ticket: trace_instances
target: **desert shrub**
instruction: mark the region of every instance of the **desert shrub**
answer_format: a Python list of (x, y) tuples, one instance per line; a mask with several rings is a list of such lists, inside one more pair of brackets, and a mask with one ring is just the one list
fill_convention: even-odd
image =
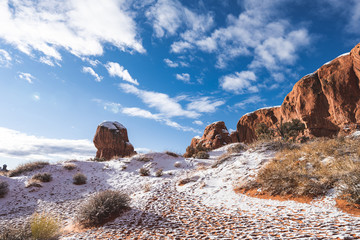
[(30, 226), (27, 223), (24, 227), (18, 228), (6, 227), (0, 231), (0, 240), (27, 240), (32, 238)]
[(49, 182), (53, 179), (52, 178), (51, 174), (46, 172), (47, 173), (38, 173), (32, 176), (33, 181), (34, 180), (37, 180), (41, 182)]
[(38, 180), (30, 179), (25, 186), (27, 188), (34, 187), (38, 187), (38, 188), (43, 186), (41, 182)]
[(174, 163), (174, 167), (179, 168), (181, 167), (181, 162), (178, 162), (178, 161)]
[(232, 144), (229, 148), (228, 146), (227, 152), (230, 153), (239, 153), (247, 149), (247, 146), (245, 144), (241, 143), (234, 143), (236, 144)]
[(40, 161), (35, 161), (37, 162), (32, 162), (24, 164), (19, 165), (16, 169), (10, 171), (8, 175), (11, 177), (18, 176), (26, 172), (29, 172), (34, 170), (43, 168), (45, 166), (50, 164), (48, 162)]
[(191, 182), (196, 182), (199, 178), (199, 176), (192, 176), (194, 177), (189, 177), (182, 179), (178, 182), (178, 185), (181, 186)]
[(91, 197), (81, 206), (77, 216), (77, 219), (80, 224), (86, 227), (95, 226), (100, 225), (111, 219), (111, 218), (119, 216), (121, 212), (129, 207), (130, 198), (125, 194), (124, 194), (119, 191), (107, 190), (102, 192), (97, 193)]
[(76, 164), (72, 163), (65, 163), (63, 166), (63, 168), (70, 171), (71, 170), (75, 169), (77, 166)]
[(360, 194), (360, 187), (358, 184), (360, 180), (360, 161), (358, 161), (357, 150), (360, 145), (359, 141), (344, 138), (340, 139), (318, 139), (312, 142), (304, 143), (300, 147), (291, 149), (285, 149), (279, 152), (276, 157), (262, 168), (257, 174), (256, 181), (261, 189), (266, 191), (273, 195), (281, 195), (290, 194), (294, 196), (309, 196), (313, 197), (325, 195), (329, 189), (341, 185), (343, 194), (348, 197), (350, 201), (357, 202)]
[(163, 176), (163, 169), (159, 169), (155, 172), (155, 176), (157, 177), (159, 177)]
[(258, 139), (263, 139), (268, 140), (273, 138), (274, 136), (274, 131), (268, 127), (265, 123), (259, 123), (256, 128), (255, 131), (255, 133)]
[(305, 124), (303, 123), (298, 119), (292, 119), (292, 121), (283, 123), (281, 118), (280, 124), (276, 126), (277, 130), (277, 132), (282, 139), (287, 140), (295, 140), (301, 132), (303, 132), (305, 128)]
[(141, 156), (137, 156), (134, 158), (138, 161), (143, 162), (148, 162), (153, 160), (154, 159), (145, 155), (139, 155)]
[(5, 196), (9, 191), (9, 184), (5, 181), (0, 180), (0, 198), (6, 197)]
[(193, 147), (189, 146), (186, 148), (186, 152), (183, 156), (186, 158), (194, 157), (193, 156), (195, 153), (195, 149)]
[(260, 140), (255, 142), (250, 145), (250, 148), (254, 150), (270, 151), (274, 151), (291, 150), (299, 148), (299, 145), (295, 143), (287, 141), (273, 139), (271, 140)]
[(343, 175), (342, 183), (340, 189), (342, 196), (347, 200), (352, 203), (360, 204), (360, 167), (357, 167), (356, 169), (352, 171), (348, 174), (344, 176)]
[(209, 159), (210, 155), (206, 152), (205, 151), (201, 151), (196, 154), (196, 158), (201, 159)]
[(140, 175), (143, 176), (149, 176), (150, 174), (150, 170), (146, 168), (140, 168), (139, 171)]
[(90, 161), (101, 162), (107, 161), (108, 160), (103, 157), (99, 158), (100, 157), (94, 157), (96, 158), (91, 158), (89, 159)]
[(168, 155), (176, 158), (180, 156), (179, 155), (175, 153), (170, 151), (169, 151), (164, 152)]
[(73, 182), (75, 185), (79, 185), (86, 184), (87, 178), (83, 173), (77, 173), (73, 175)]
[(151, 185), (149, 184), (145, 184), (144, 187), (144, 192), (149, 192), (151, 189)]
[(60, 230), (60, 221), (49, 213), (41, 212), (43, 213), (34, 213), (31, 218), (30, 223), (31, 233), (33, 238), (37, 240), (44, 240), (53, 239), (59, 234)]

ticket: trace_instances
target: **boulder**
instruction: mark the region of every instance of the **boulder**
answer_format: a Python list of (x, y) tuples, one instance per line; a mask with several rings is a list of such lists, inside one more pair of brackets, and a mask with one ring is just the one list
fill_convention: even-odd
[[(212, 150), (218, 148), (227, 144), (232, 143), (232, 140), (223, 120), (218, 122), (216, 122), (209, 125), (205, 128), (204, 133), (202, 137), (194, 137), (191, 141), (191, 143), (187, 150), (190, 150), (191, 148), (195, 150), (195, 152), (203, 150)], [(188, 152), (184, 155), (190, 155), (192, 154), (187, 154)]]
[(281, 106), (258, 110), (252, 113), (242, 116), (238, 122), (236, 133), (232, 133), (232, 139), (248, 143), (256, 140), (255, 129), (259, 123), (264, 123), (269, 127), (275, 128), (275, 125), (281, 121), (286, 122), (296, 118), (302, 121), (306, 125), (305, 135), (309, 137), (329, 137), (337, 134), (340, 132), (349, 132), (349, 129), (359, 128), (360, 122), (360, 43), (348, 54), (342, 55), (321, 67), (313, 73), (305, 76), (298, 81), (294, 86), (292, 90), (285, 98)]
[(130, 156), (136, 154), (133, 145), (129, 141), (128, 137), (127, 130), (123, 125), (115, 121), (113, 122), (109, 121), (105, 121), (100, 124), (97, 128), (96, 133), (93, 140), (94, 144), (97, 149), (96, 157), (100, 158), (104, 158), (109, 160), (115, 157), (121, 157)]

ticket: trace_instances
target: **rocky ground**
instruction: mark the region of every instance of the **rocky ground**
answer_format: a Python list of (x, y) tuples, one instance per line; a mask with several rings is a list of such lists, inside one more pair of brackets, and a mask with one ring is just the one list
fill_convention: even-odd
[[(12, 191), (8, 196), (0, 200), (0, 228), (7, 226), (22, 226), (34, 211), (48, 211), (60, 217), (66, 229), (59, 239), (216, 239), (360, 239), (360, 218), (338, 210), (335, 206), (334, 194), (330, 194), (324, 199), (318, 199), (308, 203), (300, 203), (292, 201), (279, 201), (255, 198), (235, 193), (233, 189), (236, 182), (245, 177), (251, 178), (261, 166), (274, 156), (274, 152), (264, 149), (247, 150), (234, 155), (227, 161), (215, 168), (210, 167), (218, 156), (225, 152), (226, 147), (212, 152), (209, 160), (175, 158), (160, 154), (152, 154), (153, 160), (148, 162), (142, 162), (135, 159), (121, 159), (103, 163), (85, 162), (77, 162), (78, 170), (88, 175), (88, 184), (81, 186), (71, 185), (72, 172), (64, 172), (61, 164), (47, 166), (45, 170), (53, 174), (54, 180), (40, 189), (24, 189), (24, 184), (33, 173), (20, 177), (10, 178)], [(127, 192), (132, 198), (131, 209), (116, 219), (98, 228), (88, 229), (78, 229), (74, 223), (77, 210), (88, 196), (102, 190), (116, 188)], [(137, 170), (144, 165), (151, 169), (151, 177), (140, 177)], [(159, 167), (164, 168), (164, 176), (160, 177), (153, 176), (154, 171)], [(180, 179), (189, 178), (195, 180), (182, 186), (177, 185)], [(181, 167), (174, 167), (176, 161)]]

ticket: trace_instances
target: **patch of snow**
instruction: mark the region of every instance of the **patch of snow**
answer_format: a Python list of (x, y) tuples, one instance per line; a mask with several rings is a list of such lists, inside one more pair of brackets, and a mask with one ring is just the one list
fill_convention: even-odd
[(111, 130), (126, 129), (123, 125), (116, 121), (106, 121), (102, 122), (99, 126), (105, 127)]
[(196, 139), (201, 139), (201, 137), (197, 135), (198, 136), (193, 137)]
[(258, 109), (252, 112), (249, 112), (245, 114), (243, 115), (246, 116), (244, 115), (249, 116), (255, 112), (260, 110), (264, 110), (268, 109), (281, 107), (281, 105), (276, 105), (278, 106), (265, 107)]
[[(350, 54), (350, 52), (346, 52), (348, 53), (344, 53), (340, 55), (335, 58), (336, 59), (340, 57), (345, 56)], [(333, 60), (326, 62), (323, 66), (330, 64), (334, 59)]]

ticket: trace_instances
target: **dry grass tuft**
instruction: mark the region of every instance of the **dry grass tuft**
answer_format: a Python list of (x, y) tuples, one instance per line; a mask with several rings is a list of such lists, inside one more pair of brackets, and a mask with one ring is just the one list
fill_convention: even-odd
[(8, 226), (4, 228), (0, 231), (0, 240), (23, 240), (32, 239), (30, 226), (27, 223), (26, 225), (20, 228), (13, 228)]
[(182, 186), (188, 183), (192, 182), (196, 182), (200, 177), (198, 176), (194, 176), (192, 177), (188, 177), (180, 180), (178, 183), (179, 186)]
[(137, 156), (136, 155), (135, 160), (142, 162), (149, 162), (153, 160), (153, 158), (151, 157), (149, 157), (145, 155), (139, 155), (141, 156)]
[(142, 176), (149, 176), (150, 174), (150, 170), (146, 168), (140, 168), (139, 170), (139, 174)]
[(5, 196), (9, 191), (9, 184), (5, 181), (0, 180), (0, 198), (6, 197)]
[(25, 188), (36, 187), (38, 188), (43, 187), (42, 183), (38, 180), (30, 179), (25, 186)]
[(51, 174), (46, 172), (47, 173), (38, 173), (32, 176), (33, 181), (34, 180), (37, 180), (41, 182), (49, 182), (53, 179), (52, 178)]
[(256, 178), (256, 186), (261, 187), (261, 189), (273, 195), (281, 195), (304, 196), (315, 197), (325, 195), (330, 188), (338, 187), (349, 200), (356, 203), (360, 203), (360, 185), (358, 184), (360, 180), (360, 163), (358, 153), (360, 142), (349, 138), (338, 138), (336, 139), (318, 139), (314, 141), (303, 144), (297, 148), (286, 148), (279, 152), (274, 159), (264, 166), (259, 172)]
[(236, 143), (234, 144), (227, 149), (227, 152), (231, 154), (234, 153), (239, 153), (243, 151), (247, 150), (247, 145), (246, 145), (242, 143)]
[(63, 166), (63, 168), (70, 171), (71, 170), (75, 169), (77, 166), (76, 164), (72, 163), (65, 163)]
[(13, 177), (18, 176), (26, 172), (29, 172), (38, 169), (40, 169), (46, 166), (47, 165), (49, 165), (49, 162), (39, 161), (35, 161), (37, 162), (32, 162), (20, 165), (15, 169), (10, 171), (9, 171), (8, 175), (9, 177)]
[(155, 172), (155, 176), (158, 177), (164, 176), (163, 175), (163, 169), (161, 168), (159, 169)]
[(166, 152), (164, 153), (168, 155), (176, 158), (180, 156), (176, 153), (169, 151), (165, 151)]
[(196, 154), (196, 158), (201, 159), (209, 159), (210, 155), (206, 152), (204, 151), (200, 151)]
[(225, 153), (218, 157), (215, 163), (213, 163), (211, 167), (213, 168), (217, 168), (219, 166), (223, 163), (231, 159), (232, 154), (228, 152)]
[(60, 231), (60, 221), (56, 218), (51, 215), (51, 214), (43, 212), (44, 213), (34, 213), (31, 218), (30, 223), (31, 233), (33, 238), (38, 240), (42, 240), (55, 239), (55, 237), (59, 235)]

